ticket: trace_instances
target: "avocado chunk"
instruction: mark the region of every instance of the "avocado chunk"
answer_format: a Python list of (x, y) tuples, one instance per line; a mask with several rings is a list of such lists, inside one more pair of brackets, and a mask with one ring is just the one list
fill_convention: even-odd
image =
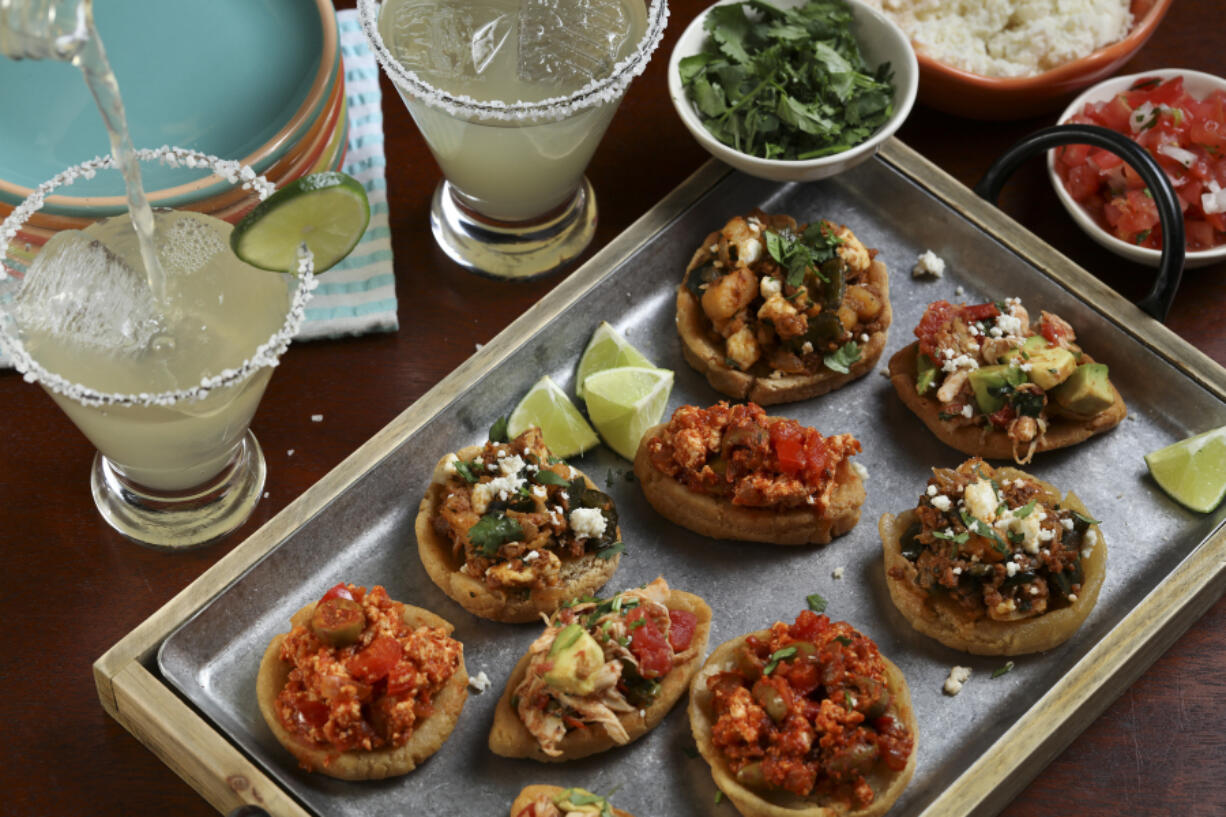
[(582, 696), (595, 692), (595, 674), (605, 663), (603, 649), (581, 624), (571, 623), (561, 630), (550, 649), (549, 656), (553, 664), (543, 677), (546, 683), (566, 693)]
[(1031, 367), (1029, 373), (1030, 379), (1037, 385), (1045, 391), (1050, 391), (1068, 379), (1077, 367), (1076, 359), (1069, 350), (1059, 347), (1050, 347), (1030, 353), (1028, 362)]
[(1010, 363), (1018, 365), (1029, 360), (1031, 355), (1041, 350), (1048, 348), (1049, 344), (1042, 335), (1033, 335), (1025, 339), (1020, 347), (1010, 350), (1000, 357), (999, 363)]
[(1091, 363), (1080, 366), (1057, 388), (1051, 392), (1052, 398), (1064, 409), (1075, 414), (1089, 416), (1105, 410), (1115, 403), (1114, 391), (1108, 377), (1108, 365), (1099, 363)]
[(935, 362), (927, 355), (917, 348), (916, 353), (916, 393), (922, 395), (932, 388), (935, 383), (939, 370)]
[(1005, 404), (1007, 396), (1016, 386), (1027, 381), (1027, 375), (1016, 366), (1004, 364), (979, 367), (971, 371), (968, 376), (978, 407), (983, 414), (988, 415), (1000, 410)]
[(608, 810), (607, 800), (582, 788), (575, 787), (566, 789), (553, 798), (553, 804), (559, 808), (563, 813), (572, 814), (576, 813), (585, 814), (600, 815)]

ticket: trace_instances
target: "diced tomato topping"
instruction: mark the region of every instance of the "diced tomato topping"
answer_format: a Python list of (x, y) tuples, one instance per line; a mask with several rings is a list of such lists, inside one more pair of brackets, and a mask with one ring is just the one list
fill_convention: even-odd
[(965, 306), (961, 307), (960, 314), (965, 322), (970, 323), (994, 318), (1001, 314), (999, 309), (995, 303), (990, 302), (985, 304)]
[(400, 643), (390, 635), (380, 634), (366, 647), (349, 659), (347, 668), (354, 677), (366, 683), (374, 683), (387, 676), (400, 660), (403, 653)]
[(297, 702), (297, 711), (305, 721), (313, 727), (321, 727), (328, 721), (330, 714), (330, 707), (324, 702), (304, 698)]
[(655, 678), (665, 676), (672, 668), (673, 651), (668, 641), (651, 618), (646, 615), (642, 607), (636, 607), (625, 616), (631, 639), (630, 649), (639, 663), (640, 674), (645, 678)]
[[(1178, 200), (1184, 212), (1188, 251), (1202, 250), (1226, 244), (1226, 214), (1204, 212), (1202, 194), (1210, 188), (1210, 181), (1226, 188), (1226, 92), (1215, 91), (1199, 101), (1188, 93), (1180, 76), (1159, 82), (1156, 78), (1142, 78), (1127, 91), (1106, 102), (1090, 103), (1069, 121), (1098, 124), (1125, 134), (1147, 150), (1177, 183)], [(1067, 190), (1100, 225), (1120, 239), (1146, 248), (1162, 248), (1162, 236), (1155, 203), (1146, 193), (1146, 182), (1134, 169), (1109, 152), (1079, 145), (1060, 148), (1054, 165)], [(1195, 158), (1178, 160), (1158, 150), (1168, 145), (1190, 153)]]
[(988, 419), (995, 427), (1003, 429), (1007, 427), (1016, 417), (1016, 413), (1013, 407), (1009, 405), (1006, 405), (999, 410), (988, 415)]
[(825, 472), (828, 468), (830, 463), (830, 453), (821, 434), (814, 429), (805, 429), (805, 438), (804, 445), (806, 461), (805, 478), (808, 485), (820, 485), (823, 481)]
[(943, 329), (958, 313), (958, 308), (944, 300), (939, 300), (928, 305), (921, 319), (914, 332), (919, 340), (920, 349), (932, 359), (936, 359), (939, 354), (936, 339)]
[(793, 422), (776, 422), (771, 425), (770, 430), (771, 442), (779, 464), (779, 469), (786, 474), (793, 476), (803, 470), (806, 464), (806, 459), (803, 447), (803, 432), (800, 426)]
[(789, 628), (789, 635), (797, 640), (816, 642), (819, 636), (829, 628), (830, 624), (829, 619), (810, 610), (802, 610), (795, 621)]
[(697, 626), (697, 617), (688, 611), (680, 610), (670, 610), (669, 644), (675, 652), (683, 652), (689, 647)]
[(320, 602), (335, 598), (343, 598), (352, 601), (356, 600), (353, 594), (345, 583), (341, 582), (331, 588), (321, 597)]

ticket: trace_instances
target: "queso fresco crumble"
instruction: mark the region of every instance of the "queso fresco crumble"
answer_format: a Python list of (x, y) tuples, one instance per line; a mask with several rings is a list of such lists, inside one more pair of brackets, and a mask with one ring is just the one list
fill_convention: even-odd
[(1133, 23), (1129, 0), (865, 0), (891, 17), (917, 46), (917, 50), (952, 67), (989, 77), (1018, 77), (1035, 75), (1085, 56), (1102, 47), (1125, 38)]

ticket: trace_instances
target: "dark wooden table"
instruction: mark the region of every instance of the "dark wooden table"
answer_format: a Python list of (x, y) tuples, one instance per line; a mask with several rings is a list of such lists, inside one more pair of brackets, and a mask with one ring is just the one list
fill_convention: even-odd
[[(387, 165), (401, 329), (395, 334), (296, 345), (285, 355), (253, 424), (268, 459), (268, 495), (244, 528), (222, 543), (195, 552), (168, 554), (146, 550), (119, 537), (102, 522), (91, 501), (87, 475), (94, 450), (42, 391), (11, 372), (0, 374), (0, 537), (7, 562), (0, 581), (0, 620), (7, 641), (0, 670), (0, 814), (56, 817), (142, 815), (209, 816), (212, 808), (127, 732), (102, 712), (89, 669), (97, 657), (351, 452), (555, 285), (560, 278), (524, 285), (492, 283), (459, 270), (432, 244), (426, 210), (439, 173), (396, 94), (384, 79)], [(1226, 815), (1226, 601), (1220, 601), (1005, 810), (1007, 817)], [(673, 0), (669, 31), (646, 74), (634, 83), (588, 171), (600, 201), (600, 227), (593, 249), (605, 244), (707, 159), (676, 118), (667, 97), (664, 68), (673, 42), (704, 0)], [(956, 119), (919, 107), (900, 137), (966, 184), (973, 184), (997, 155), (1022, 135), (1054, 121), (1051, 117), (997, 124)], [(1151, 274), (1102, 251), (1079, 232), (1060, 207), (1037, 160), (1007, 187), (1003, 207), (1089, 270), (1127, 292), (1138, 292)], [(1150, 43), (1122, 71), (1181, 66), (1226, 76), (1226, 3), (1178, 0)], [(1167, 325), (1220, 363), (1226, 363), (1226, 264), (1188, 272)]]

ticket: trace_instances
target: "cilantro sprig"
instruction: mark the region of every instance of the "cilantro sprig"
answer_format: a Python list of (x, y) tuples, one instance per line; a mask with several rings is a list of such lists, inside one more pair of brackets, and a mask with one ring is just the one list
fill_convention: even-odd
[(892, 74), (888, 62), (869, 70), (851, 29), (852, 14), (842, 0), (812, 0), (795, 9), (779, 9), (762, 0), (712, 7), (703, 23), (708, 37), (701, 52), (682, 59), (679, 68), (682, 84), (709, 132), (723, 143), (748, 154), (771, 159), (805, 160), (842, 152), (864, 141), (893, 114)]

